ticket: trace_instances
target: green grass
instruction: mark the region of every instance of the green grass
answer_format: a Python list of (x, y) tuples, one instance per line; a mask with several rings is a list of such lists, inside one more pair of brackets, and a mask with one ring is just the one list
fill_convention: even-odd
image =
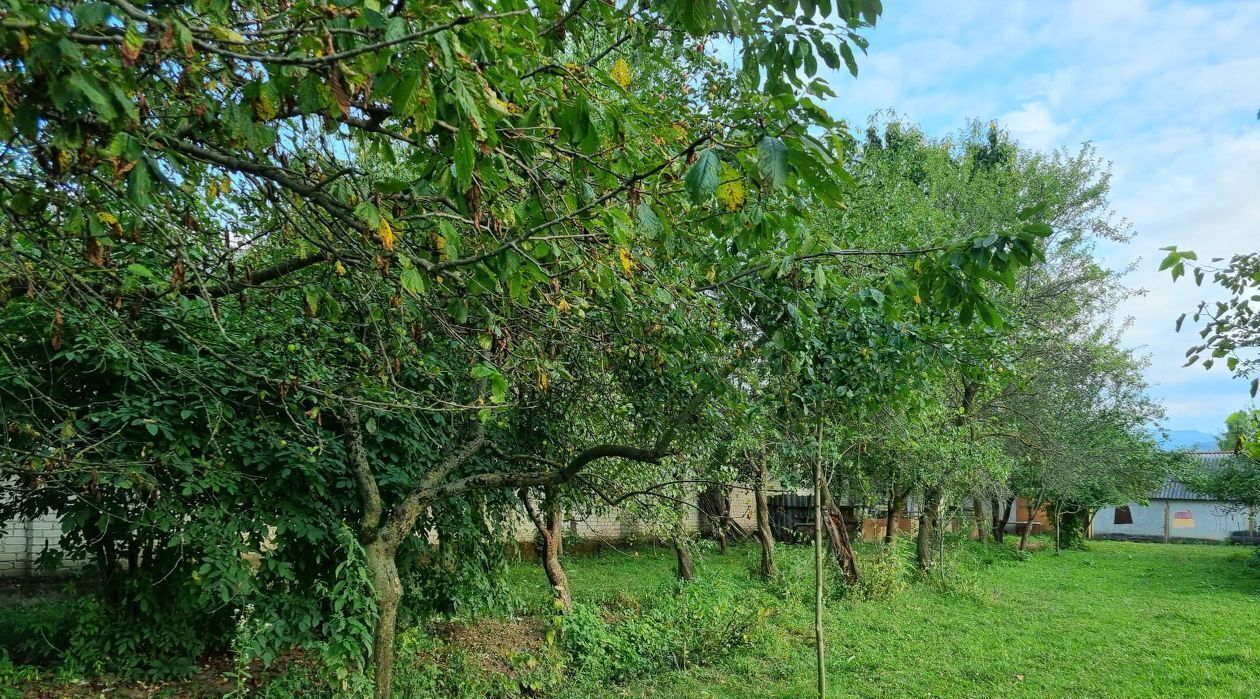
[[(1040, 552), (1021, 562), (1005, 552), (969, 544), (959, 551), (962, 562), (956, 584), (944, 592), (921, 583), (890, 599), (875, 601), (831, 601), (826, 614), (829, 697), (1179, 697), (1260, 697), (1260, 573), (1247, 565), (1250, 550), (1223, 546), (1092, 542), (1088, 551)], [(763, 642), (713, 666), (669, 672), (601, 692), (601, 696), (644, 697), (799, 698), (813, 692), (813, 634), (806, 579), (802, 594), (781, 605)], [(654, 594), (673, 575), (673, 556), (669, 550), (651, 549), (568, 560), (569, 573), (578, 601), (602, 602), (617, 594), (642, 597)], [(757, 552), (753, 547), (739, 547), (724, 556), (709, 552), (698, 560), (699, 577), (735, 578), (757, 586), (750, 574)], [(548, 589), (537, 564), (519, 564), (511, 572), (511, 585), (528, 610), (546, 608)], [(793, 578), (808, 578), (809, 548), (780, 547), (780, 559)]]

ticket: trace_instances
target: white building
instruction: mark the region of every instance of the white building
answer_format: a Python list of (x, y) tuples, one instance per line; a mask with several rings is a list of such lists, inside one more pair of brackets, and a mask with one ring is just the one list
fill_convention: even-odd
[[(1194, 491), (1178, 480), (1170, 479), (1164, 486), (1150, 495), (1149, 504), (1131, 503), (1126, 506), (1101, 508), (1095, 515), (1092, 525), (1093, 539), (1128, 539), (1162, 541), (1227, 541), (1233, 532), (1246, 530), (1248, 523), (1248, 509), (1236, 503), (1217, 500)], [(1227, 452), (1203, 452), (1195, 454), (1208, 471), (1217, 470), (1233, 455)]]

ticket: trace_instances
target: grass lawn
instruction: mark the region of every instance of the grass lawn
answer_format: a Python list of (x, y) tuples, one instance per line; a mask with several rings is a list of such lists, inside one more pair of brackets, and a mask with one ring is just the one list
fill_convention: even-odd
[[(1250, 550), (1228, 546), (1091, 542), (1087, 551), (1039, 552), (1024, 561), (973, 544), (963, 549), (958, 585), (941, 592), (921, 584), (884, 601), (832, 601), (826, 615), (830, 697), (1260, 697), (1260, 573), (1247, 565)], [(812, 609), (803, 602), (782, 604), (762, 642), (712, 666), (668, 672), (608, 690), (605, 696), (650, 697), (794, 698), (809, 696), (813, 686)], [(647, 549), (631, 555), (614, 552), (567, 562), (577, 601), (601, 602), (614, 595), (651, 596), (673, 573), (672, 551)], [(710, 553), (698, 559), (698, 576), (750, 579), (757, 550), (739, 546), (726, 556)], [(537, 564), (521, 564), (512, 569), (512, 586), (529, 607), (545, 605), (548, 592)], [(791, 572), (808, 575), (808, 547), (780, 547), (780, 558)]]

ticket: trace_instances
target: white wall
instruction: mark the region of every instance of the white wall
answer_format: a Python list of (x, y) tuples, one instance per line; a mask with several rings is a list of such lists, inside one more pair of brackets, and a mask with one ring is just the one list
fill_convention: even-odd
[[(1216, 502), (1197, 500), (1153, 500), (1147, 507), (1134, 502), (1129, 505), (1133, 518), (1133, 524), (1114, 524), (1114, 507), (1100, 508), (1093, 521), (1094, 537), (1123, 536), (1163, 539), (1165, 528), (1165, 503), (1168, 507), (1169, 535), (1171, 539), (1226, 540), (1231, 532), (1247, 528), (1247, 514), (1245, 510), (1236, 510)], [(1178, 512), (1189, 513), (1190, 519), (1176, 517)]]
[[(13, 520), (5, 524), (5, 534), (0, 540), (0, 577), (11, 577), (44, 574), (37, 566), (37, 560), (46, 545), (51, 549), (57, 549), (61, 531), (59, 520), (53, 516), (44, 516), (31, 520)], [(80, 562), (63, 560), (63, 567), (73, 567)]]

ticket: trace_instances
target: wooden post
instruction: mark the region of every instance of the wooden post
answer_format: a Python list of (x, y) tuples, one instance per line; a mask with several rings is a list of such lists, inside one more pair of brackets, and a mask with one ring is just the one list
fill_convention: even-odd
[(1170, 500), (1164, 500), (1164, 516), (1163, 539), (1164, 543), (1170, 543), (1170, 526), (1171, 522), (1170, 505)]
[(825, 658), (823, 624), (824, 565), (823, 538), (824, 529), (822, 496), (823, 488), (822, 447), (822, 416), (820, 410), (817, 432), (817, 451), (814, 472), (815, 525), (814, 530), (816, 587), (815, 592), (815, 622), (817, 678), (818, 699), (825, 699), (826, 691)]

